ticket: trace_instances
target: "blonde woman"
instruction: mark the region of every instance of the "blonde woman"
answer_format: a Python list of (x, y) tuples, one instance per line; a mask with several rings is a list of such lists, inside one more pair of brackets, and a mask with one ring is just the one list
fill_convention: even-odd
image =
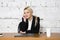
[(34, 16), (33, 13), (33, 11), (29, 6), (24, 8), (24, 13), (22, 18), (22, 22), (19, 23), (18, 29), (18, 33), (39, 33), (40, 25), (40, 21), (39, 17)]

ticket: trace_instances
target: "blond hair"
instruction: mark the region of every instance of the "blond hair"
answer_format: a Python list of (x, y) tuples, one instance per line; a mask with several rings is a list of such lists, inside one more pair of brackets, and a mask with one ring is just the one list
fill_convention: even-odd
[(28, 9), (32, 14), (33, 12), (32, 8), (29, 7), (31, 6), (28, 6), (23, 9), (26, 10)]
[(39, 17), (35, 16), (35, 27), (37, 24), (37, 18)]

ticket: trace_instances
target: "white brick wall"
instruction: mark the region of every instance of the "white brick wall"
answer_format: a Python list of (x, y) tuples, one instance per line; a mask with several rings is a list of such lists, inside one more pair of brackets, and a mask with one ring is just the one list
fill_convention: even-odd
[(60, 5), (60, 0), (0, 0), (0, 33), (3, 32), (4, 33), (9, 32), (10, 33), (17, 32), (18, 25), (21, 20), (21, 19), (23, 12), (23, 8), (27, 6), (31, 6), (31, 8), (32, 8), (34, 12), (33, 15), (40, 16), (38, 17), (43, 18), (43, 20), (41, 20), (41, 25), (42, 29), (41, 27), (42, 30), (41, 31), (45, 32), (47, 27), (50, 28), (51, 28), (51, 32), (60, 32), (60, 7), (59, 3)]

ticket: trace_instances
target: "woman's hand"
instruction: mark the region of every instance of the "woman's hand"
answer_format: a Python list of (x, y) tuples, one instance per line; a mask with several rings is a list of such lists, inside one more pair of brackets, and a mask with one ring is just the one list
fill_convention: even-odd
[(21, 34), (25, 34), (27, 32), (24, 32), (20, 31)]
[(26, 16), (23, 15), (24, 22), (26, 22)]

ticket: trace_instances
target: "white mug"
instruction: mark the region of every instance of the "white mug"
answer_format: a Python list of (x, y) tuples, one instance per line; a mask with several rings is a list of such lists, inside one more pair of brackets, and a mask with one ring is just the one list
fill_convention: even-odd
[(52, 29), (48, 28), (47, 27), (46, 32), (47, 37), (50, 37), (51, 35), (51, 30)]

